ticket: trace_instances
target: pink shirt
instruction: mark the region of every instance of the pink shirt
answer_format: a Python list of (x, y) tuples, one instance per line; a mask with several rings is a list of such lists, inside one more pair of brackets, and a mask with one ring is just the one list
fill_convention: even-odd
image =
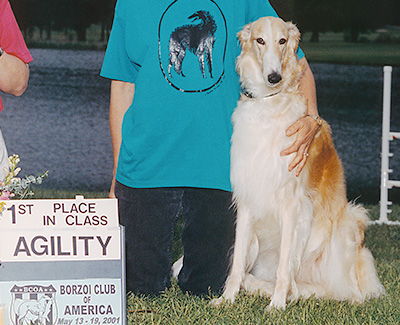
[[(8, 0), (0, 0), (0, 47), (8, 54), (13, 55), (21, 59), (23, 62), (28, 63), (32, 61), (33, 59), (26, 45), (19, 27), (15, 18)], [(3, 108), (2, 102), (0, 98), (0, 112)]]

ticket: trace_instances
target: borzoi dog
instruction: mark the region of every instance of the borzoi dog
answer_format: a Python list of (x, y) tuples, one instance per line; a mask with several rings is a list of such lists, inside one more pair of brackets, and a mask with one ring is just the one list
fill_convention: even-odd
[(205, 70), (205, 60), (207, 60), (211, 79), (212, 77), (212, 53), (215, 40), (214, 34), (217, 28), (216, 22), (215, 21), (208, 11), (202, 11), (197, 11), (187, 18), (189, 19), (193, 19), (193, 22), (200, 20), (200, 24), (186, 25), (176, 28), (171, 34), (169, 44), (169, 53), (170, 57), (169, 61), (168, 70), (169, 76), (172, 77), (171, 73), (171, 69), (173, 65), (177, 74), (185, 77), (182, 70), (182, 66), (186, 53), (187, 48), (196, 55), (198, 59), (203, 78), (206, 78)]
[(308, 161), (298, 178), (287, 168), (294, 155), (282, 157), (279, 152), (291, 145), (295, 139), (285, 136), (285, 130), (298, 119), (306, 115), (306, 103), (299, 90), (299, 84), (303, 71), (296, 54), (300, 33), (292, 23), (286, 23), (279, 18), (265, 17), (244, 27), (238, 35), (242, 50), (237, 60), (237, 68), (243, 88), (249, 95), (242, 95), (232, 118), (234, 127), (231, 152), (231, 179), (237, 213), (236, 236), (232, 264), (222, 297), (211, 301), (215, 306), (226, 300), (233, 302), (241, 288), (249, 292), (271, 296), (270, 308), (285, 308), (288, 300), (313, 296), (358, 302), (384, 294), (384, 288), (379, 282), (372, 255), (363, 243), (368, 217), (365, 208), (347, 202), (343, 169), (333, 144), (329, 124), (315, 117), (321, 126), (309, 150)]

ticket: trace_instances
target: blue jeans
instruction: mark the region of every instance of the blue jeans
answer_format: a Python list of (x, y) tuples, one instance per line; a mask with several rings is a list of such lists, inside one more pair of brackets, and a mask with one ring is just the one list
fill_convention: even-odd
[(193, 188), (131, 188), (117, 182), (115, 191), (119, 202), (120, 223), (125, 226), (126, 238), (127, 290), (137, 294), (158, 294), (164, 291), (170, 284), (170, 273), (172, 262), (172, 256), (171, 251), (174, 231), (178, 217), (181, 211), (184, 219), (182, 238), (184, 249), (184, 264), (179, 276), (179, 285), (183, 291), (195, 294), (219, 293), (223, 287), (229, 270), (231, 249), (234, 242), (235, 220), (235, 214), (232, 206), (231, 193), (221, 190)]

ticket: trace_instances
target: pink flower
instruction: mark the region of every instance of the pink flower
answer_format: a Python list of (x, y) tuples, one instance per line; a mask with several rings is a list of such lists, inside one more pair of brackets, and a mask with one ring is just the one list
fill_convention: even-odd
[(10, 198), (14, 197), (14, 193), (4, 190), (6, 191), (1, 192), (0, 199), (1, 200), (10, 200)]

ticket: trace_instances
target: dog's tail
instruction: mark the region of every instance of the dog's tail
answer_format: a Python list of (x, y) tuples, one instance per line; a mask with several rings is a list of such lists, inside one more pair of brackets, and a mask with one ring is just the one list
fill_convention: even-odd
[(354, 301), (363, 301), (370, 298), (377, 297), (385, 293), (385, 291), (379, 280), (375, 265), (374, 259), (369, 249), (364, 246), (364, 232), (369, 219), (367, 210), (362, 206), (350, 202), (344, 208), (341, 216), (333, 225), (331, 243), (330, 247), (332, 258), (329, 264), (332, 282), (330, 284), (330, 288), (334, 291), (338, 298)]
[(364, 232), (367, 226), (367, 223), (369, 219), (367, 210), (363, 207), (349, 202), (344, 213), (346, 213), (357, 222), (356, 241), (356, 248), (355, 271), (359, 289), (362, 295), (363, 300), (378, 297), (385, 294), (385, 290), (379, 280), (375, 265), (374, 259), (369, 249), (364, 246)]
[(318, 297), (329, 297), (338, 300), (347, 300), (353, 302), (360, 302), (385, 294), (385, 290), (379, 280), (375, 265), (374, 259), (369, 249), (364, 246), (364, 232), (369, 219), (367, 210), (363, 207), (350, 202), (337, 210), (337, 216), (322, 227), (314, 227), (312, 238), (313, 245), (309, 247), (309, 257), (303, 266), (304, 270), (300, 274), (302, 282), (313, 284), (306, 286), (299, 286), (300, 294), (307, 297), (314, 294)]

